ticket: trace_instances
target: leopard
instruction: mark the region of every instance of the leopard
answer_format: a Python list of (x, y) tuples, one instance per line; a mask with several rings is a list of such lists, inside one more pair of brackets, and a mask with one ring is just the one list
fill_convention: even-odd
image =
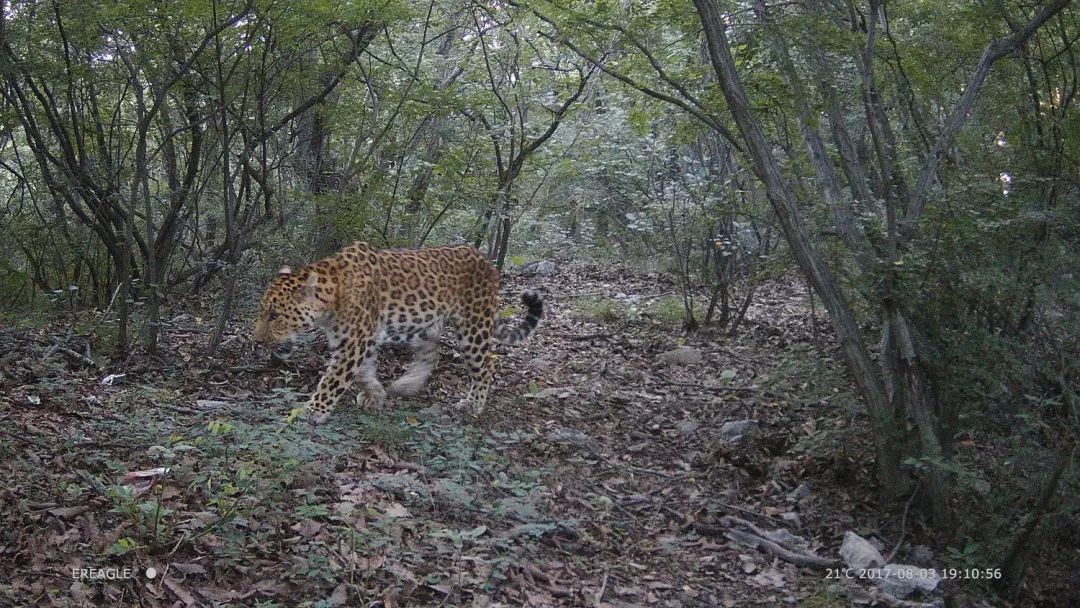
[(383, 344), (404, 344), (412, 349), (412, 360), (389, 388), (390, 395), (415, 396), (423, 387), (439, 361), (438, 342), (445, 329), (453, 329), (457, 347), (466, 364), (469, 378), (468, 392), (454, 405), (478, 415), (484, 410), (494, 377), (497, 344), (518, 345), (530, 336), (544, 313), (544, 300), (536, 290), (524, 290), (520, 295), (526, 316), (516, 323), (498, 313), (501, 274), (486, 256), (470, 245), (433, 246), (408, 249), (378, 249), (358, 241), (327, 257), (294, 270), (286, 265), (272, 278), (260, 302), (253, 333), (255, 341), (270, 348), (282, 345), (315, 328), (325, 331), (330, 353), (328, 364), (305, 408), (306, 416), (316, 424), (324, 423), (350, 388), (357, 384), (356, 403), (361, 406), (380, 406), (389, 394), (377, 378), (378, 350)]

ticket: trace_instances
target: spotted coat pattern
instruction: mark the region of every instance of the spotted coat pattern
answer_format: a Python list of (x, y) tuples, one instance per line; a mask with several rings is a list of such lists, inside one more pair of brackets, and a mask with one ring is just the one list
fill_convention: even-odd
[(270, 284), (262, 299), (254, 332), (255, 340), (268, 345), (281, 343), (301, 332), (317, 326), (325, 330), (331, 351), (330, 363), (308, 405), (309, 415), (318, 423), (326, 420), (341, 397), (355, 382), (361, 389), (356, 402), (381, 403), (388, 394), (376, 377), (378, 345), (389, 342), (408, 343), (415, 354), (405, 373), (390, 386), (391, 394), (413, 394), (421, 389), (438, 361), (437, 340), (445, 327), (455, 330), (459, 350), (468, 365), (470, 385), (467, 395), (457, 404), (479, 414), (485, 405), (493, 376), (495, 341), (513, 345), (527, 338), (544, 312), (541, 297), (530, 290), (521, 295), (528, 314), (516, 325), (496, 318), (500, 275), (487, 258), (470, 246), (435, 247), (405, 250), (377, 250), (359, 241), (337, 253), (295, 271), (284, 266)]

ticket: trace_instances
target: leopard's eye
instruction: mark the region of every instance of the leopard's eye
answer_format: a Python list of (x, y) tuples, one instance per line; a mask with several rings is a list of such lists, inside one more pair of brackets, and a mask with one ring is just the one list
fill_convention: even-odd
[(268, 315), (268, 320), (272, 321), (278, 318), (279, 317), (279, 313), (275, 311), (271, 311)]

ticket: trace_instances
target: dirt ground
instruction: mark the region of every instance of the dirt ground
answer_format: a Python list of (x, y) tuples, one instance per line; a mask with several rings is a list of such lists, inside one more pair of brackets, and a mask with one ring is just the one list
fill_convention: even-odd
[[(921, 544), (925, 533), (902, 506), (883, 512), (874, 497), (865, 415), (842, 371), (820, 306), (815, 312), (799, 283), (775, 282), (763, 287), (740, 334), (733, 338), (704, 331), (689, 336), (650, 313), (648, 303), (674, 295), (676, 286), (659, 276), (601, 267), (572, 267), (545, 278), (508, 275), (503, 295), (510, 304), (525, 285), (539, 289), (546, 297), (545, 318), (525, 345), (502, 352), (489, 408), (478, 417), (448, 409), (465, 387), (463, 369), (446, 343), (439, 368), (420, 397), (390, 401), (378, 412), (343, 404), (328, 424), (316, 427), (291, 416), (321, 374), (326, 346), (316, 339), (284, 366), (274, 367), (248, 337), (250, 316), (237, 321), (217, 358), (202, 357), (212, 317), (174, 310), (157, 360), (135, 357), (124, 368), (85, 356), (85, 340), (57, 326), (0, 332), (0, 606), (666, 606), (872, 606), (872, 584), (831, 579), (826, 568), (802, 567), (730, 539), (731, 516), (765, 530), (783, 529), (806, 540), (808, 553), (835, 559), (845, 530), (879, 541), (884, 552), (939, 568), (946, 562)], [(1033, 582), (1023, 606), (1067, 605), (1068, 582), (1059, 576)], [(960, 605), (991, 605), (980, 587), (945, 588)], [(379, 371), (385, 381), (400, 371), (407, 355), (388, 350)], [(756, 421), (757, 429), (732, 442), (729, 422)], [(615, 313), (596, 314), (594, 302), (619, 302)], [(672, 354), (680, 346), (698, 350), (700, 358)]]

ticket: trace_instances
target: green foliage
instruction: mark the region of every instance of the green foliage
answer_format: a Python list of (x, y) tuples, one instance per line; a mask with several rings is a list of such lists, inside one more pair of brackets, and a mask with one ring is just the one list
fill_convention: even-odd
[(825, 589), (820, 589), (811, 595), (801, 600), (800, 604), (800, 608), (832, 608), (836, 606), (841, 606), (849, 602), (847, 594), (830, 587)]
[(572, 303), (571, 308), (575, 316), (591, 321), (606, 324), (610, 324), (625, 320), (628, 310), (624, 304), (615, 300), (608, 298), (583, 297), (577, 299)]
[(131, 537), (122, 537), (105, 551), (105, 555), (116, 556), (121, 556), (135, 549), (139, 548), (136, 542)]
[[(686, 320), (686, 305), (680, 297), (665, 297), (649, 302), (644, 308), (644, 312), (654, 320), (663, 325), (674, 327), (682, 326)], [(694, 313), (696, 317), (700, 318), (704, 316), (704, 308), (699, 304), (695, 304)]]
[(409, 412), (399, 411), (389, 415), (371, 415), (361, 412), (349, 415), (363, 430), (363, 434), (366, 440), (372, 443), (394, 449), (401, 448), (415, 438), (416, 432), (414, 415)]

